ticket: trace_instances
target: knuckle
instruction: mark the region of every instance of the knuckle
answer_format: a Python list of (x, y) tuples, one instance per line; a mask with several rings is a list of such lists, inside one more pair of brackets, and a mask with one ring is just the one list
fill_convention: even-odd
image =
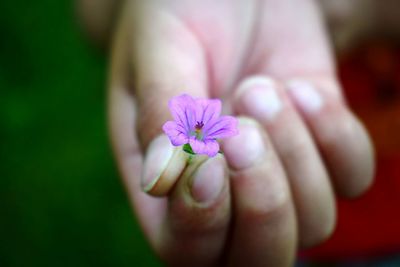
[(281, 158), (288, 162), (302, 162), (308, 158), (309, 156), (310, 149), (312, 148), (312, 141), (304, 135), (298, 135), (297, 138), (292, 138), (294, 137), (284, 139), (285, 143), (281, 146), (282, 148), (280, 152)]
[(291, 197), (285, 174), (275, 155), (269, 152), (269, 156), (265, 156), (263, 163), (255, 166), (243, 173), (243, 172), (233, 179), (234, 185), (233, 183), (234, 188), (240, 189), (240, 199), (236, 202), (238, 206), (237, 209), (240, 211), (237, 215), (239, 220), (243, 221), (246, 224), (260, 224), (267, 223), (271, 220), (275, 221), (277, 216), (283, 216), (287, 214), (293, 206)]
[(244, 207), (242, 212), (240, 216), (242, 221), (248, 222), (252, 224), (257, 223), (266, 223), (273, 218), (284, 215), (288, 211), (291, 204), (288, 192), (284, 190), (269, 190), (263, 197), (263, 201), (253, 201), (253, 203), (249, 203)]

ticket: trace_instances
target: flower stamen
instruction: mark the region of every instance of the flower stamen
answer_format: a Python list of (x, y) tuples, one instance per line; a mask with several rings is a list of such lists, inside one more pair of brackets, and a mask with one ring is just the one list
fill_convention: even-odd
[(203, 121), (197, 121), (196, 126), (195, 124), (195, 129), (194, 134), (197, 140), (202, 140), (203, 138), (203, 136), (202, 129), (204, 125)]
[(195, 126), (196, 133), (197, 131), (201, 131), (201, 129), (202, 129), (204, 125), (203, 121), (199, 122), (197, 122)]

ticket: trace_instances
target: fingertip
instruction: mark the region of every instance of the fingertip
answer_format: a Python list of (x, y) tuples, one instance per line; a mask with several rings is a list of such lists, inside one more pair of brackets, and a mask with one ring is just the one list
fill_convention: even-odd
[(266, 76), (257, 75), (246, 78), (239, 86), (234, 98), (235, 108), (239, 113), (254, 117), (263, 124), (266, 124), (276, 119), (276, 118), (284, 108), (284, 104), (278, 93), (278, 85), (276, 81)]
[[(360, 121), (356, 117), (349, 109), (343, 100), (339, 95), (334, 93), (340, 91), (338, 87), (333, 90), (324, 87), (319, 83), (306, 80), (297, 79), (287, 83), (287, 87), (289, 94), (308, 125), (319, 147), (331, 176), (336, 192), (340, 195), (347, 198), (354, 198), (359, 196), (365, 192), (371, 185), (373, 180), (374, 166), (374, 154), (372, 144), (367, 132)], [(329, 82), (326, 81), (324, 86), (336, 84), (333, 81)]]
[(241, 117), (239, 120), (238, 131), (239, 129), (239, 134), (230, 138), (223, 140), (222, 144), (222, 148), (225, 155), (227, 159), (229, 165), (232, 169), (237, 170), (244, 169), (249, 167), (262, 158), (262, 157), (265, 152), (265, 146), (261, 132), (261, 130), (257, 122), (249, 118)]
[(144, 167), (142, 175), (142, 188), (147, 193), (154, 196), (164, 196), (168, 194), (178, 179), (185, 167), (188, 159), (187, 153), (183, 152), (181, 148), (172, 146), (166, 135), (160, 135), (151, 142), (147, 150), (144, 162)]
[(324, 104), (324, 99), (312, 83), (305, 80), (295, 79), (287, 82), (287, 88), (290, 95), (294, 101), (297, 106), (305, 113), (311, 114), (319, 112), (323, 108)]
[(354, 128), (353, 135), (352, 139), (359, 144), (354, 149), (352, 156), (358, 160), (355, 168), (349, 168), (346, 175), (348, 177), (353, 177), (347, 182), (349, 182), (348, 186), (342, 186), (339, 192), (341, 196), (348, 198), (354, 198), (358, 197), (368, 191), (372, 185), (374, 180), (375, 172), (375, 151), (374, 146), (372, 140), (368, 134), (363, 124), (354, 114), (350, 113), (351, 120), (353, 120)]

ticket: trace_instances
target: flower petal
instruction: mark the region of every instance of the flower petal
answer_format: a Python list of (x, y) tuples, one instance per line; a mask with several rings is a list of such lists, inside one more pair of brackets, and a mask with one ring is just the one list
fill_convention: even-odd
[(194, 152), (197, 154), (205, 154), (211, 157), (213, 157), (218, 153), (219, 149), (219, 145), (217, 141), (213, 140), (207, 140), (201, 141), (194, 138), (191, 138), (189, 141), (193, 151)]
[(169, 101), (169, 108), (173, 117), (177, 124), (179, 124), (185, 129), (187, 136), (192, 130), (192, 129), (196, 123), (195, 118), (195, 108), (196, 104), (194, 99), (190, 96), (186, 94), (181, 95), (173, 98)]
[(197, 98), (199, 99), (195, 99), (196, 105), (196, 121), (203, 122), (205, 126), (206, 125), (210, 122), (215, 120), (220, 116), (221, 110), (221, 101), (218, 99), (211, 99)]
[(188, 143), (189, 139), (184, 130), (182, 126), (173, 121), (167, 121), (163, 126), (162, 128), (163, 130), (169, 138), (171, 142), (174, 146), (179, 146)]
[(237, 119), (231, 116), (222, 116), (212, 125), (211, 125), (205, 129), (206, 133), (205, 131), (204, 138), (207, 139), (211, 139), (224, 138), (231, 137), (238, 134), (238, 130), (237, 126), (238, 122)]

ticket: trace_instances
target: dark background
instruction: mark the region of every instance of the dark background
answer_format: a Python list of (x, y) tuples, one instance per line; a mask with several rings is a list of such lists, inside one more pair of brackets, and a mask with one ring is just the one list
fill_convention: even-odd
[(113, 161), (108, 141), (105, 113), (106, 55), (104, 51), (96, 50), (84, 37), (77, 22), (74, 1), (60, 0), (18, 1), (0, 1), (0, 205), (0, 266), (160, 266), (159, 262), (150, 250), (133, 216)]
[[(146, 243), (133, 215), (114, 163), (108, 141), (106, 119), (106, 97), (107, 57), (106, 52), (92, 46), (80, 31), (73, 1), (59, 0), (21, 1), (0, 1), (0, 266), (162, 266)], [(333, 237), (310, 254), (313, 259), (322, 259), (321, 263), (299, 264), (305, 266), (400, 266), (400, 215), (399, 211), (400, 189), (400, 41), (378, 39), (366, 42), (352, 52), (338, 57), (339, 74), (351, 106), (365, 123), (374, 141), (377, 152), (377, 176), (373, 187), (362, 197), (356, 200), (338, 200), (338, 225)], [(326, 263), (335, 258), (339, 263)], [(350, 260), (347, 265), (342, 262)]]

